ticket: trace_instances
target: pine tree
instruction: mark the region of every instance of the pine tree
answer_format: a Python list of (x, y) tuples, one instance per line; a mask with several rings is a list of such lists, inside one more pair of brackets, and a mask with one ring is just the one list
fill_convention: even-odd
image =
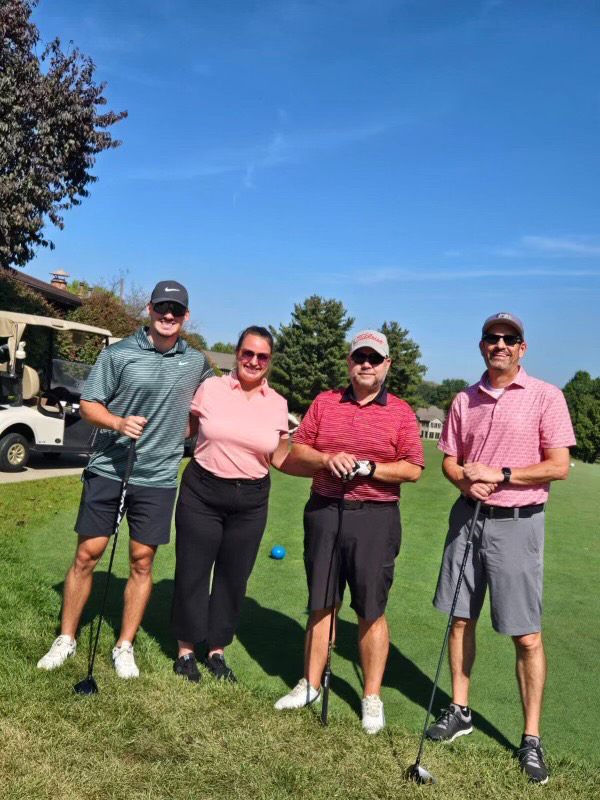
[(313, 295), (300, 304), (295, 304), (290, 325), (280, 325), (279, 330), (271, 328), (275, 341), (275, 355), (269, 380), (271, 385), (287, 399), (290, 411), (303, 414), (317, 394), (325, 389), (338, 388), (348, 382), (345, 358), (347, 352), (346, 335), (355, 320), (347, 316), (347, 312), (341, 302)]
[(396, 321), (383, 322), (380, 331), (387, 336), (392, 362), (388, 375), (386, 385), (392, 393), (402, 398), (414, 408), (417, 408), (420, 402), (417, 391), (422, 381), (422, 377), (427, 368), (418, 361), (421, 356), (420, 348), (412, 339), (408, 338), (409, 331), (400, 327)]

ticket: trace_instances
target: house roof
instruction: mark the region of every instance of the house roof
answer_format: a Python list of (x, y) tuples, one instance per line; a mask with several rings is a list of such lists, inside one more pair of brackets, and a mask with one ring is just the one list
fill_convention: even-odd
[(33, 277), (15, 269), (10, 268), (5, 270), (8, 275), (18, 281), (41, 293), (48, 299), (61, 305), (76, 308), (82, 305), (82, 298), (51, 285), (51, 284)]
[(446, 415), (444, 411), (437, 407), (433, 406), (429, 406), (427, 409), (423, 408), (417, 408), (416, 413), (418, 420), (424, 422), (428, 422), (437, 419), (443, 421)]
[(206, 355), (210, 362), (220, 370), (234, 371), (235, 366), (235, 354), (224, 353), (208, 350), (201, 351)]

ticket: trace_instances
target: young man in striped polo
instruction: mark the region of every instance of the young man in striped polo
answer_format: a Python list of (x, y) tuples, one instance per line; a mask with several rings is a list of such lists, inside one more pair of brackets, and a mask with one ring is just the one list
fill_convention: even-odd
[(48, 652), (37, 664), (40, 669), (50, 670), (60, 666), (75, 653), (77, 627), (92, 586), (92, 573), (112, 536), (122, 478), (131, 439), (136, 440), (136, 457), (129, 483), (126, 502), (130, 541), (129, 551), (130, 573), (126, 586), (120, 635), (112, 652), (112, 661), (119, 678), (133, 678), (140, 674), (134, 659), (132, 643), (141, 621), (152, 587), (151, 567), (158, 545), (168, 543), (175, 495), (178, 466), (182, 456), (191, 400), (199, 384), (214, 373), (203, 354), (190, 346), (178, 335), (189, 316), (187, 290), (176, 281), (160, 281), (154, 289), (147, 310), (151, 324), (101, 352), (88, 378), (81, 396), (81, 416), (98, 429), (93, 453), (82, 478), (84, 484), (75, 530), (78, 536), (75, 556), (64, 583), (61, 631)]
[[(317, 701), (327, 656), (331, 606), (341, 604), (345, 583), (350, 587), (351, 605), (358, 617), (358, 645), (364, 680), (362, 706), (362, 727), (368, 733), (376, 733), (385, 725), (380, 690), (389, 648), (389, 634), (384, 612), (393, 578), (394, 562), (400, 548), (401, 532), (399, 508), (400, 483), (418, 481), (424, 461), (416, 416), (405, 402), (387, 391), (384, 382), (391, 364), (387, 339), (379, 331), (365, 330), (354, 336), (347, 361), (350, 383), (346, 389), (321, 392), (313, 402), (294, 437), (294, 444), (282, 470), (291, 474), (313, 474), (312, 492), (305, 509), (305, 563), (309, 593), (310, 614), (306, 631), (304, 676), (292, 690), (274, 704), (277, 710), (299, 708)], [(339, 547), (335, 546), (342, 492), (344, 507)], [(327, 585), (332, 562), (331, 575), (339, 575), (338, 586)]]

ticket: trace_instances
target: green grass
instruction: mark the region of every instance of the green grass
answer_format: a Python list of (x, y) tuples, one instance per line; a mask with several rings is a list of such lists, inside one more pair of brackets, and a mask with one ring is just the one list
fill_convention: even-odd
[[(313, 711), (277, 715), (271, 703), (301, 676), (306, 596), (302, 558), (302, 508), (310, 483), (274, 474), (269, 522), (249, 588), (238, 636), (227, 654), (241, 684), (224, 687), (207, 678), (198, 686), (185, 685), (170, 672), (173, 647), (168, 630), (174, 554), (172, 545), (159, 549), (155, 566), (155, 589), (135, 646), (141, 679), (124, 684), (109, 668), (109, 655), (119, 623), (122, 590), (127, 573), (124, 526), (95, 673), (101, 693), (92, 699), (72, 696), (71, 685), (85, 675), (90, 615), (97, 607), (107, 559), (99, 565), (94, 594), (84, 617), (77, 656), (56, 673), (39, 673), (34, 665), (56, 633), (62, 580), (74, 549), (73, 524), (81, 486), (75, 477), (8, 485), (0, 489), (0, 512), (4, 521), (0, 542), (0, 798), (393, 798), (402, 797), (485, 798), (539, 797), (598, 797), (599, 746), (594, 731), (598, 645), (598, 531), (600, 467), (577, 463), (567, 481), (553, 486), (547, 519), (544, 630), (549, 670), (542, 730), (552, 774), (547, 788), (528, 786), (515, 766), (509, 746), (517, 744), (521, 727), (512, 642), (492, 632), (486, 607), (481, 620), (471, 702), (476, 712), (476, 733), (449, 746), (427, 745), (422, 763), (438, 777), (438, 786), (425, 790), (405, 783), (401, 771), (413, 762), (446, 620), (430, 606), (454, 489), (440, 477), (438, 452), (426, 441), (427, 469), (418, 485), (403, 488), (403, 543), (388, 609), (392, 646), (383, 688), (388, 731), (371, 738), (362, 733), (357, 715), (361, 689), (354, 614), (346, 605), (341, 614), (333, 671), (329, 728), (322, 729)], [(436, 709), (448, 701), (449, 677), (444, 668)], [(279, 563), (267, 557), (273, 543), (285, 545), (287, 557)]]

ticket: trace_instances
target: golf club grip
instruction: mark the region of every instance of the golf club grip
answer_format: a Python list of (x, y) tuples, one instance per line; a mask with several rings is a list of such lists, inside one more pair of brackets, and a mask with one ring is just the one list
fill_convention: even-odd
[(135, 459), (136, 449), (136, 442), (135, 438), (130, 440), (129, 448), (128, 457), (123, 478), (123, 483), (126, 484), (128, 483), (132, 470)]

